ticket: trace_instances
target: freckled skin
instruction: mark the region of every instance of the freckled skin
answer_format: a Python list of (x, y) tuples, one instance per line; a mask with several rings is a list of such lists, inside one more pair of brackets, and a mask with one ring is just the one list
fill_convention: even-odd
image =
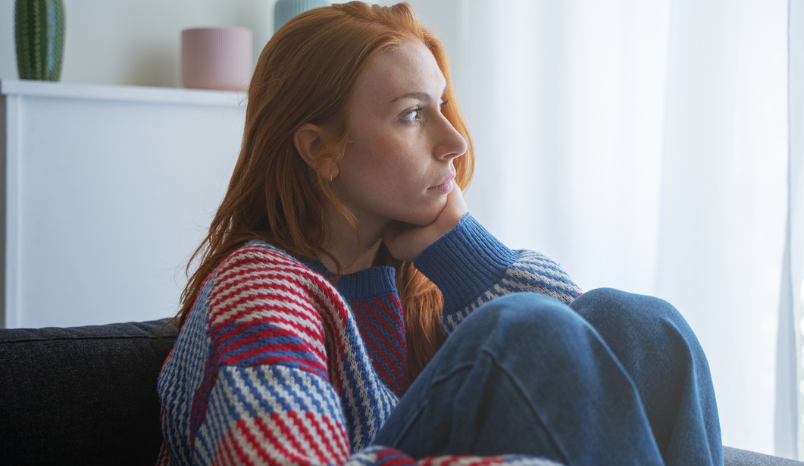
[[(362, 226), (387, 225), (392, 221), (422, 226), (432, 224), (447, 205), (448, 194), (430, 188), (442, 182), (447, 175), (456, 173), (452, 161), (466, 152), (468, 144), (441, 113), (440, 109), (446, 82), (431, 52), (419, 41), (408, 41), (378, 56), (357, 83), (354, 106), (350, 119), (350, 142), (344, 157), (338, 164), (336, 177), (332, 185), (336, 195), (355, 215)], [(408, 93), (421, 93), (426, 95), (399, 97)]]

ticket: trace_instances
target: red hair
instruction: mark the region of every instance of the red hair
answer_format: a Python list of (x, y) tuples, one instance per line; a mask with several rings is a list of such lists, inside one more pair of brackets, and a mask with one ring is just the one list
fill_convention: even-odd
[[(241, 151), (224, 198), (203, 241), (193, 255), (187, 269), (198, 259), (199, 266), (190, 277), (181, 297), (181, 310), (174, 319), (183, 324), (205, 279), (225, 257), (249, 240), (261, 238), (299, 258), (315, 258), (325, 254), (337, 264), (339, 277), (343, 266), (323, 247), (330, 230), (322, 214), (327, 203), (333, 206), (357, 229), (354, 218), (318, 174), (317, 168), (343, 157), (348, 139), (348, 118), (358, 79), (378, 54), (405, 41), (419, 40), (431, 51), (448, 84), (445, 96), (451, 102), (441, 111), (468, 143), (467, 153), (455, 160), (456, 182), (463, 190), (470, 184), (473, 172), (474, 155), (472, 141), (454, 92), (444, 47), (435, 35), (418, 21), (411, 7), (406, 2), (388, 7), (352, 2), (309, 10), (293, 18), (277, 31), (262, 51), (249, 87), (244, 134)], [(408, 375), (411, 383), (435, 354), (445, 340), (440, 321), (443, 299), (439, 289), (408, 262), (395, 261), (383, 246), (380, 256), (384, 262), (397, 268), (396, 281), (403, 307), (408, 353)], [(311, 168), (302, 160), (293, 143), (294, 132), (307, 122), (325, 127), (324, 143), (316, 148), (315, 159), (319, 165)]]

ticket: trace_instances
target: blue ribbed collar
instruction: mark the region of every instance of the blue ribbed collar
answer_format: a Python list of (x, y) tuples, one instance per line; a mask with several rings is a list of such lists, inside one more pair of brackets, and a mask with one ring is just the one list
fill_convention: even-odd
[[(395, 272), (395, 268), (391, 266), (375, 266), (356, 272), (342, 275), (340, 279), (332, 285), (345, 297), (353, 299), (362, 300), (378, 296), (384, 296), (389, 294), (396, 293)], [(319, 259), (298, 259), (303, 263), (314, 271), (327, 278), (332, 278), (335, 274), (328, 270)]]
[[(395, 279), (395, 268), (391, 266), (375, 266), (353, 273), (342, 275), (340, 279), (333, 284), (341, 295), (349, 299), (363, 300), (379, 296), (386, 296), (390, 294), (397, 294)], [(312, 259), (296, 257), (264, 240), (251, 240), (245, 244), (250, 245), (258, 244), (269, 247), (281, 252), (298, 261), (326, 278), (334, 277), (334, 273), (330, 272), (319, 259)]]

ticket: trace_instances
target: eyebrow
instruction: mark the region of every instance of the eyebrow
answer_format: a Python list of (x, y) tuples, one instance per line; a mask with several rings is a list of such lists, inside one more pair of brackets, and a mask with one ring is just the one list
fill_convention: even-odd
[[(408, 92), (391, 100), (390, 103), (392, 103), (398, 100), (405, 98), (411, 98), (423, 101), (431, 100), (431, 96), (425, 92)], [(447, 84), (442, 92), (442, 95), (447, 92), (448, 84)]]

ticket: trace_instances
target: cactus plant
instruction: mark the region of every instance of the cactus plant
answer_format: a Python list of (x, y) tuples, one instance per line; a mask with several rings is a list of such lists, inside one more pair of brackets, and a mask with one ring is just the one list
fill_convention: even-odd
[(56, 81), (60, 79), (63, 58), (65, 17), (63, 0), (15, 0), (15, 34), (17, 65), (20, 79), (26, 79)]

